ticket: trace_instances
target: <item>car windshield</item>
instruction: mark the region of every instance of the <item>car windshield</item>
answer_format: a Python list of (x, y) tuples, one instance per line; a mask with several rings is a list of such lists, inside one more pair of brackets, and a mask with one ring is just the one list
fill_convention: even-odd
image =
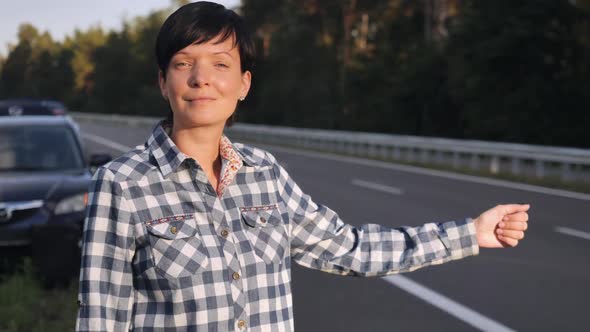
[(0, 127), (0, 171), (8, 171), (12, 172), (27, 171), (55, 171), (80, 169), (84, 167), (83, 160), (74, 133), (67, 126), (31, 126), (27, 127)]

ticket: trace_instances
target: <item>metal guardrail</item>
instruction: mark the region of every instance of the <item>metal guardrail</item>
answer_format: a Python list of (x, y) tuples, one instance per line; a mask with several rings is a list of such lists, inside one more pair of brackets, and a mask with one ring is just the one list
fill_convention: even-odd
[[(590, 150), (584, 149), (480, 141), (395, 135), (359, 132), (339, 131), (236, 123), (225, 131), (231, 138), (267, 144), (276, 144), (378, 159), (440, 165), (458, 169), (487, 170), (493, 174), (502, 173), (532, 176), (539, 178), (555, 177), (565, 181), (590, 181)], [(71, 113), (73, 118), (81, 122), (113, 124), (123, 124), (129, 126), (153, 126), (162, 118), (129, 116), (110, 114)]]

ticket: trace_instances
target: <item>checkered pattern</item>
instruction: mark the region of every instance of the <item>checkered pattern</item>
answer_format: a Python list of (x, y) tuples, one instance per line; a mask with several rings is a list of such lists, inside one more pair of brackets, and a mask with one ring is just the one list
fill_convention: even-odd
[(257, 255), (269, 264), (274, 263), (281, 263), (284, 256), (285, 250), (289, 245), (285, 227), (280, 213), (279, 213), (276, 204), (270, 206), (247, 208), (241, 208), (242, 216), (245, 223), (249, 228), (247, 234), (250, 240), (252, 246)]
[(147, 142), (98, 170), (94, 176), (84, 234), (77, 331), (290, 331), (294, 330), (290, 270), (292, 260), (304, 266), (344, 275), (377, 276), (407, 271), (479, 253), (472, 220), (391, 229), (373, 224), (355, 227), (346, 224), (329, 208), (315, 203), (306, 195), (268, 152), (237, 143), (232, 145), (243, 162), (229, 185), (218, 195), (195, 160), (181, 153), (161, 126), (156, 127)]
[(190, 219), (150, 225), (146, 225), (147, 230), (153, 236), (148, 236), (155, 267), (165, 276), (173, 280), (180, 277), (190, 277), (202, 267), (208, 266), (208, 255), (199, 237), (195, 236), (197, 232), (195, 220), (192, 218)]

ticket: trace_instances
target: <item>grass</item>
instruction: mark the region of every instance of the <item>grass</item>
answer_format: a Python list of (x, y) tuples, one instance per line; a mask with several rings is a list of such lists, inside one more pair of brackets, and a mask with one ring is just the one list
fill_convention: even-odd
[(67, 288), (57, 289), (45, 289), (36, 277), (30, 260), (26, 259), (21, 268), (16, 271), (0, 276), (0, 332), (51, 332), (74, 331), (75, 319), (77, 311), (77, 281), (73, 280)]

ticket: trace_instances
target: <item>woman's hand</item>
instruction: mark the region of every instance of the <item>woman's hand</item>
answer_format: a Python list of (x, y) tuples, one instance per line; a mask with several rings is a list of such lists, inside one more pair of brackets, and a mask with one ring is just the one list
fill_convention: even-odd
[(478, 245), (483, 248), (491, 248), (514, 247), (524, 238), (524, 233), (528, 227), (528, 216), (529, 204), (520, 205), (518, 204), (511, 204), (507, 205), (499, 205), (482, 213), (474, 222), (475, 223)]

